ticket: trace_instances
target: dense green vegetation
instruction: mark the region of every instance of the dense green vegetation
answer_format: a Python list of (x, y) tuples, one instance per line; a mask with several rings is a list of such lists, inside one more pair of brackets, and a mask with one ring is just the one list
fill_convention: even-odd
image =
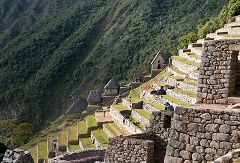
[(158, 50), (163, 50), (165, 59), (171, 54), (176, 52), (179, 37), (186, 34), (190, 31), (194, 31), (198, 24), (216, 16), (227, 0), (214, 0), (210, 1), (200, 0), (93, 0), (60, 0), (43, 1), (39, 0), (0, 0), (0, 112), (12, 110), (19, 110), (18, 124), (25, 123), (30, 123), (33, 127), (33, 133), (44, 127), (57, 117), (64, 112), (67, 108), (77, 97), (84, 98), (90, 89), (101, 88), (112, 77), (124, 79), (131, 76), (134, 71), (140, 67), (145, 69), (149, 68), (150, 61)]
[(208, 33), (212, 33), (216, 31), (218, 29), (224, 26), (224, 24), (234, 16), (239, 15), (240, 15), (240, 1), (238, 0), (229, 0), (229, 3), (225, 6), (223, 8), (216, 18), (214, 17), (210, 19), (206, 22), (199, 24), (196, 31), (188, 33), (187, 35), (183, 36), (179, 39), (179, 47), (182, 48), (186, 48), (187, 44), (191, 42), (193, 43), (194, 42), (198, 39), (205, 38)]

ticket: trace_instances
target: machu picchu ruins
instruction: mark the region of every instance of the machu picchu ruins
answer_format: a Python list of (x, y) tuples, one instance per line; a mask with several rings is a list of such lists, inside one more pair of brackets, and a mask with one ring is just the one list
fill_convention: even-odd
[[(116, 163), (120, 162), (131, 163), (225, 163), (240, 163), (240, 16), (235, 16), (222, 28), (213, 33), (207, 34), (206, 38), (198, 40), (194, 43), (190, 43), (186, 49), (179, 50), (178, 55), (171, 56), (168, 60), (164, 59), (161, 51), (157, 52), (151, 63), (151, 72), (147, 74), (141, 71), (135, 73), (130, 81), (120, 81), (111, 78), (102, 90), (91, 90), (86, 101), (78, 99), (69, 108), (65, 116), (60, 118), (57, 122), (47, 129), (45, 134), (31, 148), (27, 149), (36, 163), (69, 163), (73, 162), (86, 163), (95, 162)], [(32, 161), (28, 153), (21, 151), (15, 151), (19, 158)], [(14, 156), (14, 151), (8, 150), (2, 162), (6, 163)]]

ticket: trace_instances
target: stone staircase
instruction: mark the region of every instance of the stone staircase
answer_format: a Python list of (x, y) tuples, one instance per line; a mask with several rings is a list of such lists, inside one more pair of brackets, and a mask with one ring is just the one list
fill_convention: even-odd
[(236, 16), (233, 20), (233, 21), (226, 24), (225, 24), (223, 28), (219, 29), (214, 33), (211, 33), (207, 35), (207, 38), (211, 38), (215, 40), (230, 39), (240, 39), (240, 16)]

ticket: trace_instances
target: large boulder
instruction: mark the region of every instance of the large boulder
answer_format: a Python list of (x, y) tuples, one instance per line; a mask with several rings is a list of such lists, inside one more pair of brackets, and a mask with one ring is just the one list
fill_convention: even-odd
[(31, 155), (28, 151), (24, 151), (19, 149), (15, 149), (13, 150), (7, 150), (5, 153), (4, 157), (2, 161), (2, 163), (13, 163), (11, 162), (18, 163), (34, 163), (34, 161)]

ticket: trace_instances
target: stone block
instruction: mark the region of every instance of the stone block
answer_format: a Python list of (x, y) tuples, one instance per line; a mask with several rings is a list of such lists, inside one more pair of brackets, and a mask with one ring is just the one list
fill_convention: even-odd
[(166, 155), (164, 161), (164, 163), (182, 163), (183, 162), (183, 158), (174, 157)]
[(215, 133), (212, 135), (212, 139), (218, 141), (229, 141), (230, 139), (230, 135), (229, 134), (219, 133)]
[(191, 159), (191, 153), (187, 151), (183, 150), (179, 152), (181, 153), (179, 154), (184, 160), (188, 160)]
[(219, 131), (222, 133), (227, 133), (225, 134), (230, 133), (231, 129), (231, 127), (229, 125), (225, 124), (224, 124), (219, 127)]
[(206, 128), (205, 128), (207, 132), (218, 132), (219, 126), (218, 124), (210, 124), (206, 125)]

